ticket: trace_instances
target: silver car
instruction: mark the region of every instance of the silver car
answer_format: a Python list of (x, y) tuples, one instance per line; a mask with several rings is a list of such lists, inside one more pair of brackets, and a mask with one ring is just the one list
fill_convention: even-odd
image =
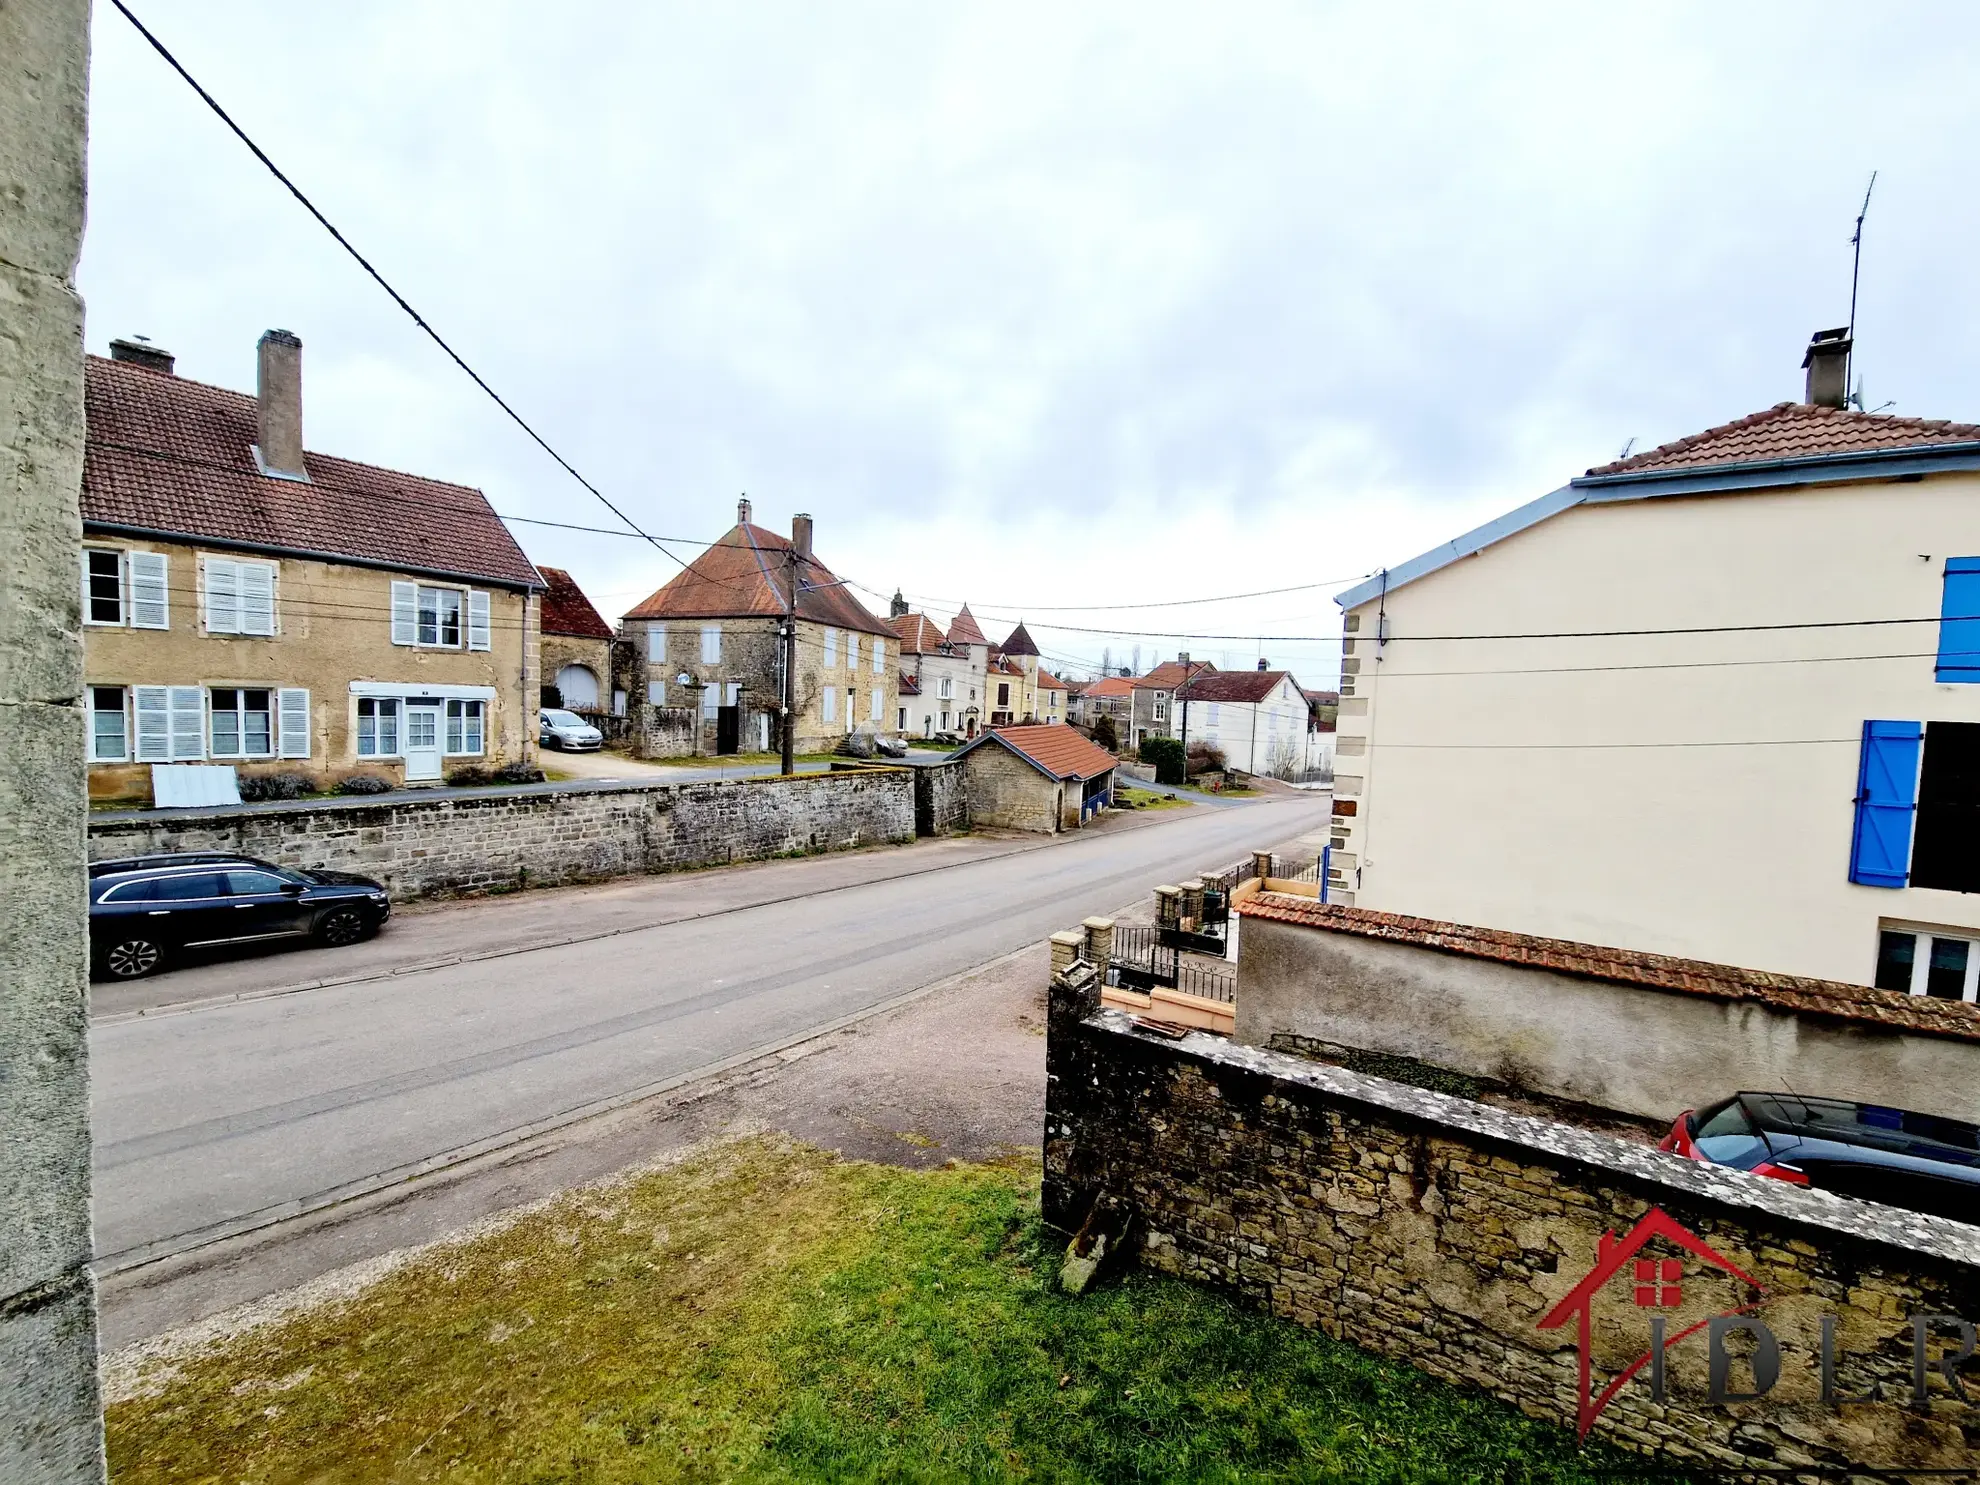
[(574, 712), (561, 709), (542, 709), (539, 714), (539, 739), (542, 747), (568, 751), (599, 750), (603, 740), (602, 733)]

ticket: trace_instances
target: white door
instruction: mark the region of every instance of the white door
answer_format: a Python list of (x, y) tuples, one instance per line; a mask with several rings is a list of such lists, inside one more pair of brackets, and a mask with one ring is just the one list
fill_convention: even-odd
[(440, 720), (441, 705), (433, 702), (409, 702), (406, 707), (405, 719), (406, 735), (404, 744), (405, 778), (409, 782), (438, 780), (442, 775), (442, 762)]

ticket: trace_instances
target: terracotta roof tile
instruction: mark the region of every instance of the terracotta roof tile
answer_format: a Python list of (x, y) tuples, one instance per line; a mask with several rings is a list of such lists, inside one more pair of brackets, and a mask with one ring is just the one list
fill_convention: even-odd
[(899, 639), (902, 653), (940, 653), (944, 640), (943, 632), (921, 612), (911, 612), (894, 618), (890, 622), (894, 632)]
[(1125, 698), (1131, 696), (1135, 685), (1134, 679), (1127, 677), (1109, 677), (1089, 684), (1083, 693), (1086, 698), (1091, 699)]
[(1143, 676), (1133, 680), (1133, 685), (1138, 689), (1174, 690), (1184, 679), (1186, 675), (1195, 676), (1216, 671), (1213, 663), (1192, 661), (1186, 669), (1180, 661), (1168, 661), (1160, 664)]
[(311, 452), (304, 454), (308, 481), (273, 478), (260, 473), (251, 450), (258, 436), (255, 398), (141, 366), (91, 356), (85, 359), (86, 437), (81, 505), (84, 524), (121, 527), (211, 542), (333, 557), (374, 566), (433, 573), (520, 587), (540, 587), (542, 579), (479, 490)]
[[(759, 526), (738, 524), (705, 550), (684, 570), (626, 614), (629, 619), (713, 619), (781, 616), (786, 610), (785, 588), (790, 570), (788, 539)], [(806, 564), (797, 604), (798, 615), (806, 621), (895, 638), (894, 630), (867, 610), (815, 555)]]
[(1449, 953), (1641, 987), (1726, 1000), (1759, 1002), (1796, 1013), (1880, 1025), (1895, 1029), (1980, 1041), (1980, 1007), (1927, 997), (1916, 997), (1857, 985), (1754, 970), (1639, 951), (1613, 948), (1321, 903), (1312, 898), (1262, 892), (1238, 904), (1241, 915), (1365, 937), (1412, 944)]
[(987, 646), (989, 642), (965, 603), (950, 627), (946, 637), (952, 645), (978, 644)]
[(991, 729), (963, 751), (999, 743), (1028, 760), (1055, 779), (1089, 779), (1114, 768), (1118, 761), (1115, 755), (1089, 741), (1076, 730), (1063, 724), (1029, 724)]
[(1070, 691), (1069, 685), (1048, 672), (1041, 669), (1037, 674), (1035, 683), (1040, 690)]
[(1177, 689), (1177, 697), (1202, 702), (1255, 704), (1264, 701), (1288, 674), (1284, 671), (1252, 671), (1212, 672), (1198, 675)]
[(613, 629), (599, 614), (567, 571), (540, 565), (538, 569), (548, 586), (542, 598), (541, 633), (610, 640), (615, 637)]
[(1980, 441), (1980, 425), (1888, 416), (1785, 401), (1767, 410), (1586, 471), (1589, 477), (1659, 470), (1676, 470), (1882, 450), (1930, 447)]

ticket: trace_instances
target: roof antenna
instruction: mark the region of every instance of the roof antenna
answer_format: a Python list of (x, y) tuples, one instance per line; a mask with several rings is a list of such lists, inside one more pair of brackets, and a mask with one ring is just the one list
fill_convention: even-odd
[[(1849, 320), (1847, 333), (1851, 347), (1850, 355), (1853, 363), (1854, 330), (1857, 308), (1861, 248), (1863, 229), (1878, 172), (1873, 169), (1851, 239), (1853, 249), (1852, 280)], [(1860, 412), (1865, 410), (1860, 376), (1856, 389), (1848, 398)]]

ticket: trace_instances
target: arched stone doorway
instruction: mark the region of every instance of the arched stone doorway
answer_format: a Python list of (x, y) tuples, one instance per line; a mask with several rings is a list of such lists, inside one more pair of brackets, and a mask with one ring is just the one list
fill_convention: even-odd
[(555, 682), (565, 707), (573, 710), (598, 712), (600, 708), (600, 685), (598, 676), (588, 667), (576, 664), (565, 666), (556, 673)]

